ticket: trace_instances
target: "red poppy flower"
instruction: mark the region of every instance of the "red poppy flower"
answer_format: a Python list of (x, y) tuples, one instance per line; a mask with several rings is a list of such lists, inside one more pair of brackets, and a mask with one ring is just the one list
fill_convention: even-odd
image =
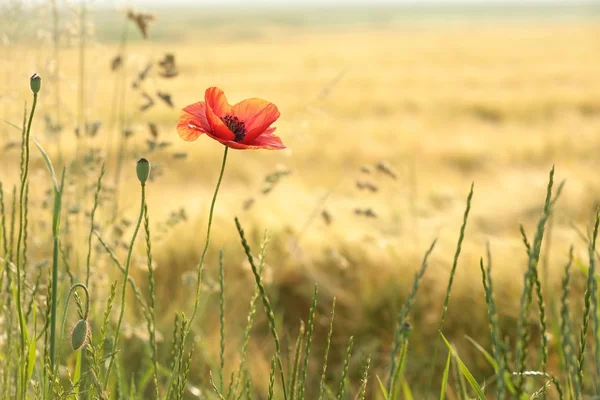
[(286, 148), (279, 137), (273, 134), (276, 128), (271, 126), (281, 115), (275, 105), (265, 100), (257, 98), (246, 99), (232, 106), (228, 102), (224, 93), (220, 88), (212, 87), (205, 91), (205, 101), (198, 102), (187, 106), (181, 112), (177, 128), (178, 134), (183, 140), (190, 141), (196, 140), (200, 135), (205, 134), (231, 148), (238, 149), (270, 149), (274, 150)]

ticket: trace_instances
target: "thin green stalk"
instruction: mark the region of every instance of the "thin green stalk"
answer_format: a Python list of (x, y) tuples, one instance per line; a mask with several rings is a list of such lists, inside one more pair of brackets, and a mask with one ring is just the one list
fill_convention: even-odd
[(79, 155), (79, 144), (82, 138), (86, 136), (85, 127), (85, 61), (86, 29), (86, 1), (82, 0), (81, 3), (79, 27), (80, 28), (79, 37), (79, 82), (78, 93), (79, 97), (78, 108), (78, 122), (79, 136), (76, 141), (76, 155)]
[(17, 277), (17, 309), (19, 318), (20, 330), (20, 356), (22, 356), (25, 346), (25, 334), (24, 317), (21, 302), (22, 292), (21, 294), (22, 286), (22, 270), (25, 266), (22, 263), (21, 245), (23, 238), (25, 211), (25, 193), (28, 179), (30, 152), (30, 134), (32, 122), (36, 107), (38, 94), (34, 91), (33, 96), (33, 104), (30, 112), (28, 124), (23, 136), (23, 147), (21, 161), (21, 182), (19, 198), (19, 227), (17, 239), (16, 257)]
[(84, 290), (86, 300), (85, 303), (85, 309), (83, 314), (80, 318), (87, 321), (89, 312), (90, 298), (89, 292), (87, 286), (81, 283), (77, 283), (70, 287), (65, 303), (63, 317), (61, 325), (61, 338), (64, 334), (65, 327), (68, 310), (69, 302), (71, 296), (78, 287)]
[(295, 348), (294, 355), (293, 366), (290, 377), (290, 400), (295, 400), (296, 384), (298, 375), (298, 371), (300, 363), (301, 354), (301, 350), (305, 333), (305, 329), (304, 322), (300, 320), (300, 325), (299, 332), (296, 343)]
[[(60, 46), (59, 19), (60, 14), (57, 5), (57, 0), (51, 0), (52, 8), (53, 32), (52, 38), (53, 38), (54, 61), (53, 59), (55, 72), (53, 77), (55, 88), (55, 103), (56, 119), (55, 124), (60, 127), (60, 113), (61, 109), (60, 90), (60, 81), (59, 77), (60, 67), (60, 54), (59, 50)], [(61, 140), (60, 133), (56, 138), (57, 149), (59, 160), (59, 165), (61, 165), (63, 156), (62, 153)]]
[(219, 273), (220, 295), (220, 367), (219, 372), (220, 392), (223, 392), (224, 388), (224, 381), (223, 374), (225, 359), (225, 299), (224, 272), (224, 253), (222, 248), (219, 254)]
[[(197, 279), (195, 299), (193, 311), (183, 335), (184, 342), (187, 337), (191, 329), (192, 323), (197, 313), (200, 301), (201, 283), (205, 256), (209, 246), (211, 230), (215, 204), (219, 190), (223, 177), (227, 159), (228, 147), (224, 146), (224, 150), (221, 168), (211, 203), (209, 214), (206, 238), (205, 245), (201, 254), (197, 267)], [(175, 373), (179, 368), (178, 362), (176, 361), (173, 366), (173, 370), (167, 387), (170, 388), (173, 382)]]
[(57, 190), (55, 186), (53, 216), (53, 253), (52, 276), (52, 289), (51, 312), (50, 335), (50, 368), (53, 374), (55, 374), (57, 366), (55, 360), (56, 334), (57, 309), (58, 293), (58, 271), (60, 222), (60, 218), (62, 206), (62, 196), (66, 171), (63, 167), (63, 169), (60, 186)]
[(496, 309), (496, 304), (493, 295), (493, 282), (491, 274), (491, 253), (488, 243), (487, 250), (488, 255), (487, 270), (484, 269), (483, 258), (480, 259), (480, 267), (482, 275), (482, 281), (484, 290), (492, 339), (492, 351), (494, 359), (498, 365), (496, 373), (496, 380), (497, 390), (496, 395), (497, 399), (503, 399), (505, 390), (504, 373), (504, 366), (502, 352), (501, 334)]
[(328, 358), (330, 347), (333, 329), (333, 323), (334, 319), (335, 311), (336, 298), (334, 296), (333, 300), (328, 333), (324, 358), (323, 366), (320, 383), (319, 390), (319, 400), (321, 400), (323, 397), (325, 389), (326, 371), (327, 373)]
[[(3, 256), (5, 259), (3, 263), (2, 269), (0, 272), (0, 291), (2, 290), (4, 281), (5, 273), (8, 275), (8, 243), (6, 235), (6, 222), (4, 196), (3, 186), (0, 180), (0, 234), (2, 241)], [(0, 309), (4, 308), (3, 307), (3, 301), (0, 302)], [(8, 294), (5, 298), (9, 298)], [(3, 300), (5, 296), (1, 296)]]
[[(120, 332), (126, 304), (125, 299), (126, 295), (127, 283), (128, 280), (132, 254), (135, 241), (143, 218), (145, 206), (145, 191), (146, 187), (145, 183), (141, 183), (141, 190), (140, 211), (134, 232), (129, 245), (125, 268), (125, 274), (122, 286), (121, 297), (121, 308), (114, 339), (113, 345), (113, 349), (117, 348)], [(108, 385), (110, 374), (116, 355), (114, 350), (112, 355), (111, 355), (104, 383), (103, 388), (105, 391)]]
[(318, 290), (318, 286), (316, 284), (315, 286), (312, 299), (311, 307), (309, 312), (308, 327), (307, 336), (307, 340), (304, 357), (300, 380), (298, 384), (299, 390), (298, 396), (298, 400), (304, 400), (305, 383), (307, 378), (308, 364), (311, 347), (313, 330), (314, 328), (314, 321), (317, 303)]
[(351, 336), (347, 347), (343, 366), (338, 393), (337, 400), (341, 400), (344, 398), (345, 388), (345, 382), (347, 375), (350, 360), (354, 341), (353, 336)]
[[(461, 227), (456, 250), (454, 257), (446, 292), (444, 300), (440, 322), (438, 328), (438, 332), (442, 331), (447, 311), (454, 278), (461, 250), (463, 240), (465, 235), (465, 231), (471, 206), (472, 197), (473, 197), (474, 184), (472, 184), (467, 199), (467, 203), (463, 218), (463, 222)], [(431, 364), (431, 369), (428, 382), (425, 393), (425, 400), (427, 400), (434, 376), (437, 357), (439, 349), (439, 339), (436, 338), (433, 360)]]
[(437, 241), (435, 239), (425, 254), (420, 268), (414, 276), (413, 285), (407, 298), (406, 302), (398, 316), (395, 329), (393, 346), (390, 355), (390, 366), (386, 389), (388, 393), (391, 393), (394, 385), (394, 379), (398, 352), (405, 341), (409, 331), (410, 330), (405, 328), (408, 321), (408, 316), (414, 304), (419, 286), (422, 278), (427, 270), (429, 257), (433, 251)]
[(370, 367), (371, 361), (371, 355), (369, 355), (366, 362), (361, 379), (361, 383), (359, 391), (359, 396), (360, 400), (365, 400), (366, 392), (367, 391), (368, 375)]
[(191, 324), (194, 319), (198, 309), (200, 300), (201, 280), (204, 260), (209, 246), (211, 229), (214, 212), (214, 209), (217, 197), (224, 173), (227, 157), (229, 147), (225, 146), (220, 172), (211, 203), (208, 222), (206, 238), (205, 244), (197, 267), (198, 271), (197, 276), (197, 282), (195, 299), (193, 311), (189, 321), (191, 327)]
[(150, 302), (148, 309), (149, 318), (147, 327), (149, 332), (150, 343), (152, 360), (154, 372), (155, 394), (157, 399), (159, 399), (159, 389), (157, 380), (159, 375), (158, 368), (156, 334), (155, 299), (155, 282), (153, 272), (153, 264), (151, 243), (150, 224), (147, 204), (144, 209), (144, 223), (146, 239), (147, 266), (148, 270), (148, 278)]
[(596, 221), (594, 235), (592, 242), (589, 249), (589, 258), (590, 266), (588, 274), (594, 278), (591, 281), (591, 313), (593, 324), (593, 337), (595, 370), (595, 380), (594, 378), (596, 394), (598, 395), (600, 391), (600, 340), (599, 336), (600, 332), (600, 323), (598, 315), (598, 284), (595, 271), (596, 260), (595, 256), (596, 246), (596, 242), (598, 231), (598, 224), (600, 220), (600, 210), (597, 210)]
[(270, 328), (275, 344), (277, 361), (285, 400), (287, 400), (287, 391), (285, 381), (282, 359), (281, 358), (281, 346), (275, 325), (275, 317), (269, 300), (264, 288), (261, 277), (256, 266), (249, 246), (247, 242), (241, 225), (237, 217), (235, 219), (236, 226), (242, 242), (242, 244), (249, 262), (262, 298), (263, 304)]
[(565, 267), (565, 272), (562, 280), (561, 289), (561, 297), (560, 301), (561, 305), (560, 314), (560, 331), (561, 347), (564, 354), (564, 360), (566, 372), (572, 381), (574, 386), (575, 392), (574, 398), (577, 400), (581, 398), (581, 384), (579, 381), (576, 350), (572, 335), (572, 330), (569, 307), (569, 292), (570, 270), (572, 265), (574, 249), (572, 245), (570, 248), (568, 261)]
[[(229, 400), (230, 396), (237, 393), (244, 365), (251, 333), (256, 312), (256, 302), (260, 294), (259, 288), (255, 286), (253, 295), (250, 302), (250, 308), (247, 319), (247, 322), (244, 334), (244, 339), (241, 351), (241, 357), (234, 385), (232, 390), (228, 391), (227, 400)], [(259, 256), (259, 274), (262, 274), (264, 267), (267, 245), (270, 239), (267, 232), (265, 231)]]
[(562, 189), (563, 185), (559, 185), (553, 200), (552, 197), (552, 190), (554, 182), (554, 167), (550, 170), (545, 202), (542, 215), (539, 221), (533, 243), (530, 247), (528, 260), (528, 264), (524, 279), (523, 290), (521, 297), (519, 318), (517, 322), (517, 340), (515, 356), (517, 376), (516, 395), (521, 396), (523, 388), (523, 381), (528, 344), (528, 336), (527, 319), (532, 301), (533, 295), (533, 288), (544, 234), (546, 222), (550, 216), (552, 207), (555, 202), (558, 198)]
[(85, 285), (89, 287), (90, 270), (92, 247), (92, 237), (94, 229), (95, 214), (98, 206), (99, 199), (99, 195), (102, 188), (102, 179), (104, 175), (105, 171), (105, 165), (103, 162), (97, 182), (96, 189), (94, 197), (94, 201), (90, 219), (90, 229), (88, 237), (88, 251), (86, 263), (86, 276)]
[(28, 205), (29, 203), (29, 181), (27, 181), (25, 188), (24, 206), (23, 227), (23, 252), (22, 256), (23, 274), (22, 278), (23, 282), (27, 282), (27, 268), (25, 268), (27, 265), (27, 251), (28, 237), (29, 215)]
[[(9, 247), (8, 258), (11, 262), (15, 259), (13, 257), (14, 251), (14, 241), (16, 217), (16, 211), (17, 207), (16, 203), (17, 199), (16, 191), (17, 193), (16, 185), (13, 185), (12, 195), (11, 210), (10, 222), (9, 243)], [(10, 274), (9, 276), (9, 283), (10, 281)]]
[(268, 400), (273, 400), (274, 392), (275, 371), (276, 365), (275, 357), (273, 357), (271, 361), (270, 368), (269, 377), (268, 396)]
[(596, 213), (594, 229), (592, 239), (589, 246), (590, 264), (588, 271), (588, 280), (585, 294), (584, 307), (583, 322), (580, 337), (579, 359), (578, 368), (579, 380), (583, 387), (583, 374), (588, 328), (589, 320), (592, 313), (592, 318), (597, 319), (597, 315), (593, 315), (597, 311), (594, 306), (597, 302), (596, 298), (595, 273), (595, 256), (594, 256), (600, 221), (600, 209)]

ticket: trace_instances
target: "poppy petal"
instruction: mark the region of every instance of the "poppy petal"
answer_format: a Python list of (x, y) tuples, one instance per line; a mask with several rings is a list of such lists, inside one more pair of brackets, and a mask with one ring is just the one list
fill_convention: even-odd
[(278, 150), (285, 149), (286, 147), (278, 136), (271, 134), (276, 128), (272, 128), (267, 130), (270, 134), (263, 134), (259, 136), (252, 142), (247, 144), (252, 148), (259, 148), (273, 150)]
[(177, 127), (177, 131), (179, 135), (183, 140), (190, 141), (196, 140), (201, 134), (208, 133), (211, 129), (210, 125), (206, 117), (206, 107), (204, 102), (197, 102), (186, 107), (181, 111)]
[(229, 104), (227, 99), (223, 91), (216, 87), (210, 87), (205, 92), (205, 99), (206, 103), (211, 110), (219, 117), (223, 117), (232, 112), (231, 110), (232, 108)]
[(246, 135), (243, 141), (245, 143), (251, 143), (255, 138), (264, 133), (267, 128), (278, 119), (280, 115), (279, 111), (275, 105), (265, 100), (258, 98), (251, 98), (238, 103), (232, 107), (232, 113), (243, 121), (245, 122), (246, 131)]
[(227, 100), (222, 90), (217, 88), (208, 88), (205, 93), (206, 109), (206, 114), (207, 120), (211, 127), (211, 130), (215, 135), (224, 140), (233, 140), (235, 137), (234, 133), (227, 127), (221, 119), (224, 116), (231, 113), (231, 107), (227, 102)]

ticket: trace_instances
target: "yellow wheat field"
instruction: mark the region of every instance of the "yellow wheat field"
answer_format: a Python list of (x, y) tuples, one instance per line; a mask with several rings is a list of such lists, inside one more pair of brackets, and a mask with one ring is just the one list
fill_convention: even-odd
[[(121, 181), (120, 213), (133, 219), (137, 200), (133, 161), (143, 155), (162, 169), (162, 175), (147, 186), (153, 222), (164, 222), (171, 212), (184, 208), (189, 219), (159, 235), (154, 243), (160, 328), (168, 331), (173, 310), (189, 310), (194, 285), (185, 285), (203, 244), (207, 212), (219, 165), (222, 147), (204, 136), (191, 144), (180, 141), (175, 130), (179, 108), (202, 99), (207, 86), (222, 87), (232, 102), (256, 95), (278, 104), (281, 114), (276, 131), (290, 149), (279, 152), (231, 152), (219, 201), (207, 271), (207, 293), (217, 278), (215, 264), (220, 246), (226, 249), (230, 323), (233, 330), (243, 327), (252, 280), (235, 232), (233, 214), (245, 224), (256, 252), (265, 228), (271, 237), (267, 259), (268, 286), (290, 329), (297, 330), (298, 318), (306, 318), (313, 283), (319, 283), (323, 307), (316, 329), (325, 330), (330, 300), (336, 295), (340, 317), (335, 346), (344, 346), (348, 334), (355, 333), (365, 351), (390, 342), (391, 324), (423, 255), (433, 239), (439, 238), (432, 263), (417, 301), (415, 323), (425, 339), (435, 337), (444, 292), (469, 189), (475, 183), (472, 209), (449, 310), (447, 330), (469, 352), (475, 352), (464, 340), (465, 333), (487, 344), (487, 322), (482, 295), (479, 260), (490, 243), (499, 311), (507, 319), (516, 317), (526, 256), (519, 232), (520, 222), (532, 238), (543, 202), (550, 168), (555, 164), (557, 181), (567, 180), (543, 253), (549, 294), (556, 290), (570, 244), (575, 245), (578, 257), (585, 258), (586, 244), (573, 227), (587, 233), (600, 195), (600, 78), (598, 74), (600, 27), (594, 22), (494, 22), (399, 26), (383, 28), (363, 25), (307, 29), (269, 25), (248, 36), (223, 29), (198, 27), (184, 32), (178, 41), (135, 41), (127, 45), (127, 86), (147, 63), (173, 52), (180, 74), (174, 79), (162, 79), (152, 70), (142, 89), (153, 95), (158, 90), (171, 93), (176, 106), (172, 109), (159, 102), (145, 113), (137, 110), (145, 102), (137, 90), (127, 92), (125, 112), (126, 125), (134, 132)], [(55, 158), (60, 147), (66, 160), (77, 151), (72, 131), (78, 124), (79, 47), (62, 46), (57, 65), (51, 43), (23, 44), (17, 42), (4, 46), (0, 66), (0, 116), (19, 126), (23, 104), (30, 94), (26, 81), (32, 72), (54, 74), (58, 66), (63, 132), (59, 138), (45, 134), (42, 114), (56, 115), (56, 85), (46, 78), (33, 133)], [(119, 45), (91, 39), (84, 49), (84, 113), (88, 121), (104, 121), (97, 138), (81, 140), (78, 152), (90, 145), (113, 150), (107, 171), (108, 183), (114, 178), (117, 132), (109, 128), (117, 74), (109, 69)], [(171, 151), (188, 153), (185, 161), (147, 153), (148, 122), (156, 122), (161, 140), (173, 141)], [(218, 315), (210, 312), (216, 300), (207, 295), (203, 351), (215, 357)], [(17, 181), (18, 150), (0, 152), (0, 168), (5, 187)], [(40, 193), (48, 188), (42, 161), (36, 152), (31, 190)], [(250, 349), (257, 361), (252, 374), (268, 374), (269, 355), (258, 343)], [(265, 176), (276, 171), (289, 171), (268, 194), (263, 194)], [(115, 274), (108, 260), (97, 265), (98, 283)], [(7, 125), (0, 127), (6, 143), (19, 138), (16, 129)], [(413, 352), (427, 352), (426, 340), (415, 338)], [(376, 169), (380, 161), (393, 170), (395, 178)], [(80, 199), (81, 208), (89, 209), (92, 197)], [(39, 242), (51, 239), (41, 228)], [(363, 215), (368, 208), (375, 216)]]

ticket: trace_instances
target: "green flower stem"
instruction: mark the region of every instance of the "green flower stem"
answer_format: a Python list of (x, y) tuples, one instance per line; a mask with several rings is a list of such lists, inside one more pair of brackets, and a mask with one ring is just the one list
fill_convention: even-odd
[[(196, 315), (199, 306), (201, 287), (201, 283), (204, 260), (208, 249), (215, 204), (222, 180), (226, 164), (228, 151), (229, 147), (225, 146), (220, 172), (213, 196), (211, 203), (209, 214), (207, 232), (205, 244), (198, 263), (197, 266), (197, 279), (195, 301), (193, 311), (186, 328), (182, 335), (182, 346), (183, 346), (191, 329), (192, 323)], [(177, 358), (173, 364), (172, 372), (167, 389), (168, 392), (173, 384), (173, 380), (179, 369), (179, 363)]]
[(211, 229), (215, 205), (217, 197), (223, 177), (226, 164), (228, 151), (229, 147), (225, 146), (220, 173), (215, 189), (210, 207), (207, 231), (205, 244), (199, 262), (197, 266), (198, 270), (195, 300), (194, 307), (191, 317), (190, 317), (188, 326), (191, 326), (192, 322), (196, 315), (199, 305), (201, 285), (201, 281), (204, 261), (209, 245)]
[[(129, 271), (131, 262), (131, 258), (134, 245), (144, 214), (145, 204), (145, 184), (141, 184), (141, 197), (140, 212), (134, 232), (130, 242), (126, 261), (124, 278), (121, 295), (121, 308), (114, 339), (113, 350), (117, 349), (120, 330), (121, 327), (125, 309), (125, 302), (127, 283), (129, 276)], [(104, 383), (104, 391), (107, 388), (111, 370), (116, 354), (114, 350), (110, 359)]]
[[(20, 328), (20, 344), (21, 354), (22, 356), (25, 346), (25, 340), (26, 330), (21, 302), (21, 275), (22, 271), (21, 258), (21, 245), (24, 227), (23, 222), (25, 214), (25, 191), (27, 184), (28, 176), (29, 158), (30, 150), (29, 152), (30, 133), (34, 114), (37, 102), (37, 93), (33, 93), (33, 103), (23, 143), (24, 149), (22, 161), (21, 179), (21, 183), (19, 201), (20, 206), (19, 211), (20, 220), (17, 243), (16, 265), (17, 269), (17, 306)], [(55, 360), (51, 357), (51, 363)]]

